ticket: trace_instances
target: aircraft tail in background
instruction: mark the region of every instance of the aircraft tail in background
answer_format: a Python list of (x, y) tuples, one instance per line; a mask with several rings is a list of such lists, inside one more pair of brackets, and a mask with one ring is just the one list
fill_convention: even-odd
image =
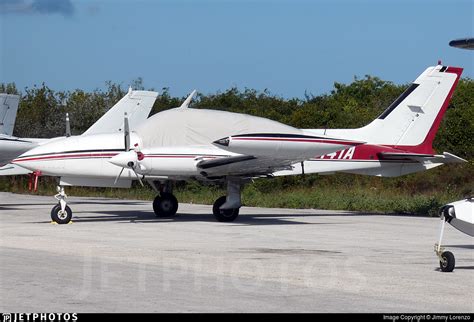
[(18, 95), (9, 94), (1, 93), (0, 96), (0, 133), (5, 135), (12, 136), (18, 108), (20, 96)]
[(88, 129), (81, 135), (85, 135), (114, 133), (123, 131), (124, 125), (124, 114), (127, 113), (130, 129), (133, 130), (140, 124), (147, 119), (150, 112), (158, 95), (158, 92), (148, 91), (133, 91), (129, 88), (129, 92), (116, 104)]

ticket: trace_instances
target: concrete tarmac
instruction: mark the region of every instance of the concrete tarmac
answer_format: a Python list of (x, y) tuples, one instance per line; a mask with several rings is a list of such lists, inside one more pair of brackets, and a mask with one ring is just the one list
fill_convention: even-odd
[(0, 312), (474, 312), (474, 244), (472, 238), (446, 225), (444, 244), (456, 257), (456, 268), (453, 273), (442, 273), (433, 249), (439, 235), (440, 219), (424, 217), (373, 215), (336, 211), (257, 208), (243, 207), (235, 223), (218, 223), (211, 214), (211, 205), (180, 204), (177, 217), (171, 219), (155, 218), (150, 202), (96, 198), (69, 198), (68, 202), (73, 211), (73, 224), (56, 225), (50, 224), (50, 210), (56, 201), (51, 197), (0, 193)]

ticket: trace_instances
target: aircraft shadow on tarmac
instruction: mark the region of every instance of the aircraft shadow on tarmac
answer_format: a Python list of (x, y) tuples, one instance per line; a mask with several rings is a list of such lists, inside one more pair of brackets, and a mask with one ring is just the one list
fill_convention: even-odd
[[(456, 265), (454, 270), (474, 270), (474, 266), (458, 266)], [(441, 270), (438, 266), (435, 270), (436, 271), (441, 272)]]
[[(142, 223), (158, 223), (181, 222), (217, 222), (212, 214), (203, 214), (179, 213), (174, 217), (156, 217), (152, 211), (136, 211), (130, 210), (119, 211), (102, 211), (94, 213), (89, 211), (80, 212), (76, 211), (73, 215), (72, 221), (75, 223), (100, 222)], [(328, 216), (325, 214), (242, 214), (232, 223), (226, 223), (234, 226), (243, 225), (286, 225), (315, 224), (319, 225), (324, 224), (345, 224), (340, 222), (310, 223), (299, 221), (295, 221), (299, 218), (308, 217), (317, 217)], [(36, 223), (46, 223), (44, 221)]]
[(450, 248), (457, 248), (470, 249), (474, 250), (474, 244), (457, 245), (444, 245), (443, 243), (443, 247)]

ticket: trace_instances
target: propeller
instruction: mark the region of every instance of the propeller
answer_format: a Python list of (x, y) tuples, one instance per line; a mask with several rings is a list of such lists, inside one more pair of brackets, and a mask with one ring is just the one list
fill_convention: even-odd
[(120, 178), (125, 168), (131, 169), (135, 175), (142, 186), (144, 185), (139, 175), (136, 171), (136, 167), (138, 166), (138, 162), (141, 156), (141, 152), (138, 150), (138, 146), (131, 150), (130, 143), (130, 134), (129, 123), (127, 113), (124, 113), (124, 152), (118, 154), (110, 159), (109, 162), (122, 168), (115, 180), (113, 184), (116, 184)]
[[(131, 169), (134, 173), (141, 185), (144, 186), (144, 185), (139, 175), (136, 171), (137, 166), (139, 166), (138, 162), (143, 159), (143, 155), (140, 151), (138, 145), (131, 149), (130, 144), (130, 133), (128, 117), (127, 113), (124, 113), (124, 152), (118, 154), (110, 159), (109, 162), (113, 164), (122, 168), (115, 180), (114, 184), (116, 184), (120, 178), (125, 168)], [(188, 108), (192, 100), (196, 93), (196, 90), (193, 90), (179, 108)]]

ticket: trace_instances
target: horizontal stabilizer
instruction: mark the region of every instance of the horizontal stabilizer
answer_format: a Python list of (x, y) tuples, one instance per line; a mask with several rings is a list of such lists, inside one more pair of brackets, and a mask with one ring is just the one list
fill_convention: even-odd
[(467, 162), (466, 160), (447, 152), (445, 152), (441, 155), (428, 154), (406, 153), (394, 153), (382, 152), (378, 155), (380, 155), (381, 159), (390, 160), (410, 160), (422, 163), (458, 163)]

